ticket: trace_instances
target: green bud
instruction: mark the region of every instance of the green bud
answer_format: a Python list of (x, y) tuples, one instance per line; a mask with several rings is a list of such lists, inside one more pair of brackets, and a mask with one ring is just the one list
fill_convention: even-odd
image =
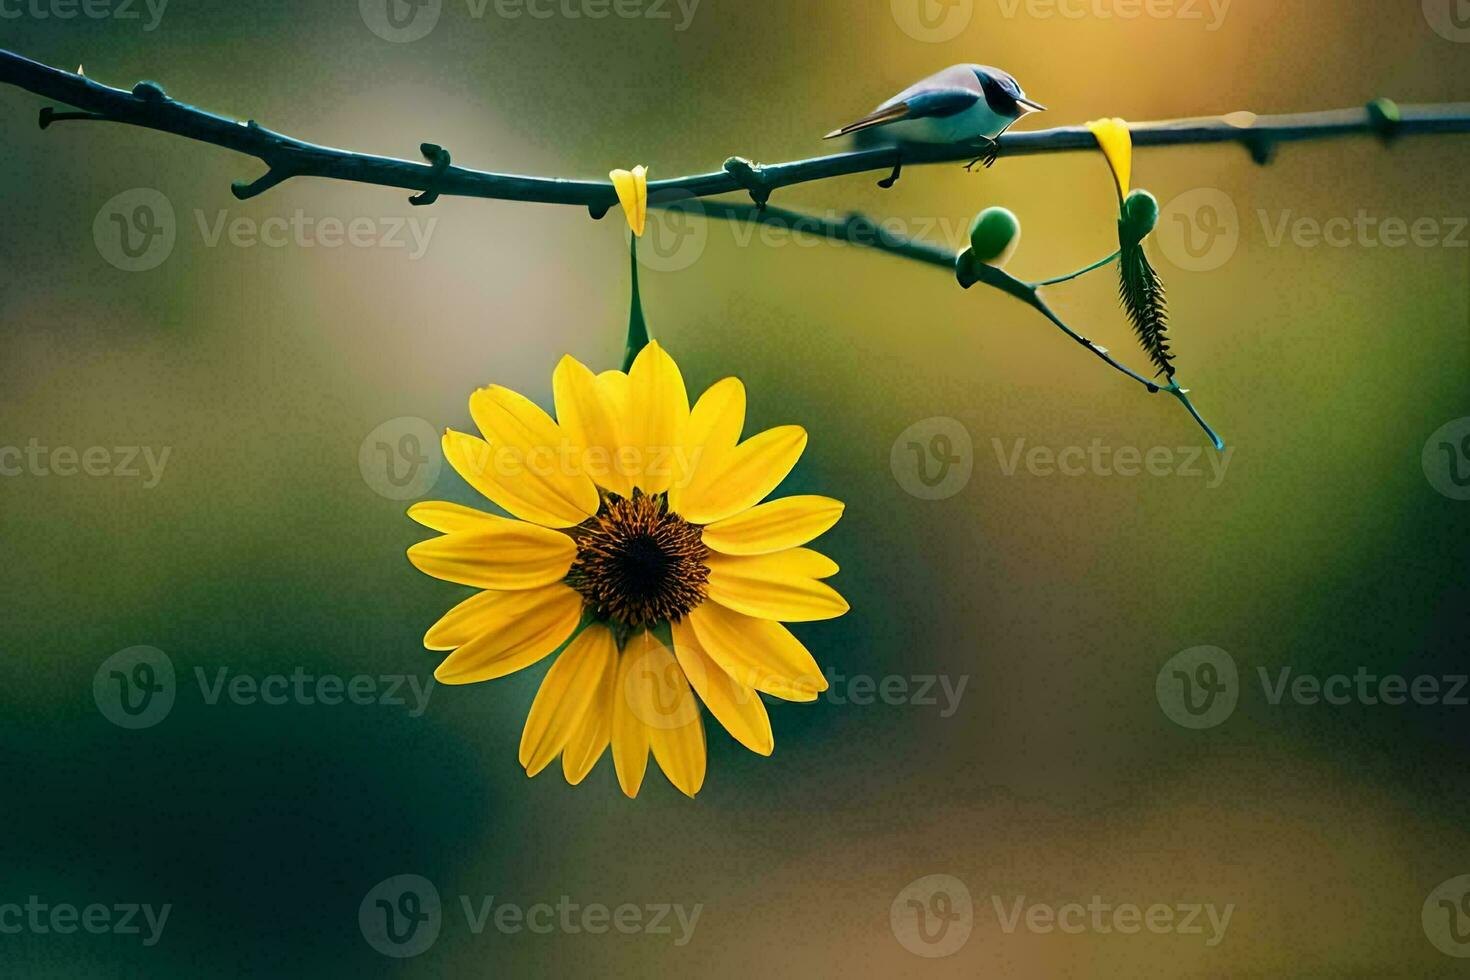
[(1135, 243), (1141, 241), (1149, 235), (1157, 225), (1160, 214), (1160, 206), (1156, 197), (1145, 189), (1136, 189), (1129, 194), (1123, 205), (1122, 212), (1122, 224), (1130, 239)]
[(998, 206), (984, 209), (975, 219), (969, 232), (974, 256), (980, 261), (990, 265), (1003, 266), (1014, 253), (1019, 244), (1021, 229), (1019, 219), (1009, 210)]

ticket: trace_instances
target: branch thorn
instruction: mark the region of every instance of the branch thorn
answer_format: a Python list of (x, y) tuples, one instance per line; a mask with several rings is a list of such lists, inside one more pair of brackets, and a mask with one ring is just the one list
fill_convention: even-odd
[(86, 112), (60, 112), (52, 107), (44, 107), (39, 111), (38, 125), (41, 130), (46, 130), (53, 122), (73, 120), (106, 120), (107, 116)]
[(769, 200), (772, 189), (765, 175), (763, 167), (737, 155), (726, 160), (722, 168), (743, 188), (748, 191), (752, 200), (758, 209), (764, 210)]
[(1381, 141), (1386, 145), (1391, 145), (1399, 135), (1402, 124), (1402, 114), (1396, 103), (1386, 98), (1378, 98), (1368, 103), (1366, 108), (1370, 124)]
[(428, 179), (429, 187), (421, 193), (410, 198), (409, 203), (416, 206), (425, 206), (435, 203), (440, 195), (437, 185), (451, 164), (451, 155), (444, 147), (430, 143), (422, 143), (420, 149), (422, 154), (432, 164), (431, 173)]
[(1271, 163), (1275, 156), (1277, 148), (1276, 142), (1260, 134), (1253, 133), (1242, 138), (1243, 143), (1250, 154), (1253, 161), (1258, 165), (1265, 166)]
[(236, 181), (231, 184), (231, 192), (239, 200), (246, 200), (259, 195), (296, 175), (296, 171), (272, 164), (268, 172), (252, 182)]

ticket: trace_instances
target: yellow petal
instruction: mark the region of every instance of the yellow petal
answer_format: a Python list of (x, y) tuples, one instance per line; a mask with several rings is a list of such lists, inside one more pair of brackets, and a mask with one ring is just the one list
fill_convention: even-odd
[(428, 630), (423, 641), (425, 648), (432, 651), (450, 651), (483, 635), (503, 622), (497, 607), (504, 597), (500, 592), (479, 592), (457, 604)]
[(579, 467), (570, 441), (545, 411), (520, 394), (500, 386), (491, 386), (474, 392), (470, 399), (470, 413), (491, 447), (495, 448), (494, 462), (515, 484), (517, 490), (545, 503), (541, 505), (572, 523), (579, 523), (597, 512), (600, 500), (595, 484)]
[(563, 584), (559, 583), (539, 589), (513, 592), (488, 592), (462, 603), (431, 630), (425, 641), (430, 650), (448, 637), (461, 638), (468, 633), (471, 619), (478, 634), (457, 647), (435, 670), (436, 680), (446, 684), (466, 684), (502, 677), (539, 661), (566, 641), (579, 624), (582, 612), (582, 596)]
[(807, 549), (791, 550), (758, 556), (728, 556), (713, 552), (709, 558), (708, 595), (710, 599), (736, 611), (760, 618), (792, 622), (801, 622), (834, 618), (845, 613), (849, 607), (839, 594), (817, 579), (836, 572), (835, 562)]
[(743, 745), (761, 755), (770, 755), (774, 747), (774, 739), (767, 711), (755, 690), (736, 681), (705, 652), (687, 618), (672, 626), (675, 654), (691, 685), (717, 720)]
[(423, 501), (415, 504), (408, 509), (407, 515), (416, 522), (433, 530), (448, 533), (474, 529), (488, 529), (514, 522), (509, 519), (450, 502), (440, 501)]
[(708, 601), (690, 613), (688, 620), (700, 645), (713, 661), (740, 684), (791, 701), (810, 701), (829, 686), (817, 663), (803, 645), (780, 623), (748, 616)]
[(698, 524), (712, 524), (751, 508), (775, 489), (796, 464), (807, 444), (807, 433), (800, 426), (781, 426), (760, 433), (742, 443), (723, 458), (697, 468), (692, 482), (681, 496), (678, 513), (688, 521)]
[(575, 542), (565, 534), (529, 523), (509, 520), (479, 528), (448, 534), (416, 544), (407, 551), (410, 562), (425, 574), (450, 582), (495, 590), (519, 590), (539, 587), (562, 581), (578, 553)]
[(555, 661), (544, 678), (528, 715), (520, 744), (519, 761), (533, 778), (566, 747), (593, 703), (607, 669), (616, 662), (617, 650), (612, 633), (603, 626), (591, 625), (576, 637)]
[(1087, 123), (1087, 128), (1093, 133), (1107, 160), (1115, 178), (1120, 201), (1126, 197), (1129, 191), (1131, 179), (1132, 147), (1131, 132), (1126, 122), (1119, 118), (1104, 118)]
[(638, 685), (631, 680), (636, 659), (626, 649), (620, 659), (613, 697), (611, 741), (612, 754), (619, 784), (626, 796), (633, 798), (637, 796), (645, 775), (650, 745), (648, 731), (628, 697), (630, 690), (638, 695)]
[(613, 382), (603, 383), (586, 367), (569, 355), (562, 358), (554, 373), (553, 383), (558, 425), (580, 459), (581, 467), (596, 483), (624, 497), (631, 496), (632, 476), (624, 472), (619, 451), (621, 444), (618, 428), (621, 412), (614, 401)]
[(619, 169), (611, 171), (609, 175), (631, 228), (636, 236), (642, 237), (645, 227), (647, 204), (647, 192), (646, 167), (639, 165), (631, 171)]
[[(653, 755), (666, 776), (673, 785), (690, 798), (695, 797), (702, 787), (706, 775), (707, 751), (705, 734), (702, 717), (696, 716), (695, 721), (679, 729), (650, 729), (650, 741)], [(693, 704), (695, 696), (685, 683), (684, 696)]]
[[(806, 576), (818, 579), (824, 579), (836, 575), (841, 570), (836, 562), (826, 555), (807, 548), (797, 547), (779, 553), (783, 569), (790, 574)], [(754, 561), (758, 559), (762, 562), (774, 562), (779, 555), (775, 553), (763, 556), (748, 556)]]
[(677, 364), (656, 341), (648, 344), (638, 355), (629, 373), (630, 405), (623, 436), (625, 445), (633, 451), (638, 467), (635, 482), (647, 494), (668, 491), (676, 466), (677, 454), (683, 451), (685, 434), (689, 419), (689, 408), (685, 386)]
[(643, 724), (652, 753), (667, 777), (680, 791), (692, 797), (701, 789), (705, 774), (706, 752), (702, 720), (695, 696), (681, 667), (665, 646), (649, 632), (643, 630), (629, 641), (623, 655), (629, 667), (622, 680), (621, 701), (628, 704), (633, 715)]
[(606, 664), (595, 696), (562, 753), (562, 761), (564, 776), (569, 784), (578, 785), (592, 769), (608, 747), (611, 741), (613, 701), (617, 677), (618, 659), (615, 652), (614, 657)]
[[(575, 526), (588, 518), (579, 507), (571, 507), (537, 480), (524, 478), (525, 470), (512, 450), (503, 454), (482, 439), (448, 429), (442, 440), (443, 454), (453, 467), (475, 490), (518, 518), (547, 527), (558, 528)], [(595, 489), (589, 478), (587, 485)]]
[(669, 507), (676, 513), (680, 512), (685, 490), (694, 482), (702, 466), (717, 471), (728, 464), (728, 457), (738, 443), (744, 424), (746, 405), (746, 395), (743, 383), (731, 376), (718, 382), (703, 393), (691, 411), (685, 442), (685, 450), (678, 461), (680, 466), (669, 489)]
[(705, 528), (702, 537), (704, 544), (717, 551), (731, 555), (760, 555), (795, 547), (805, 544), (824, 533), (840, 519), (845, 507), (842, 502), (822, 496), (809, 495), (784, 498), (767, 502)]

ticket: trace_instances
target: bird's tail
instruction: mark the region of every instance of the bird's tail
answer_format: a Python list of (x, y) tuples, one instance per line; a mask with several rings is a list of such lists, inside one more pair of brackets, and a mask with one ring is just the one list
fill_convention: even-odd
[(849, 135), (897, 121), (906, 118), (909, 113), (909, 106), (905, 103), (899, 103), (878, 110), (850, 124), (828, 133), (824, 138), (828, 140)]

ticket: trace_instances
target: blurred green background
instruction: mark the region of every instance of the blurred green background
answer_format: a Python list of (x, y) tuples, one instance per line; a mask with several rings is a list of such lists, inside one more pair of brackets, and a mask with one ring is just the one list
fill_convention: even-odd
[[(1467, 503), (1437, 491), (1420, 460), (1435, 430), (1470, 413), (1470, 287), (1464, 137), (1295, 144), (1262, 169), (1238, 146), (1140, 151), (1134, 176), (1167, 206), (1153, 256), (1169, 287), (1181, 377), (1232, 447), (1221, 478), (1177, 472), (1205, 440), (1173, 401), (1145, 395), (1006, 296), (958, 289), (944, 271), (855, 248), (770, 237), (678, 215), (654, 222), (642, 294), (651, 324), (697, 389), (736, 373), (750, 389), (750, 430), (788, 421), (808, 427), (811, 448), (782, 491), (828, 493), (849, 503), (845, 519), (820, 544), (842, 564), (848, 616), (795, 629), (828, 671), (935, 693), (866, 703), (849, 679), (816, 704), (772, 706), (777, 752), (759, 759), (709, 724), (709, 779), (692, 802), (652, 771), (638, 800), (623, 798), (606, 757), (581, 788), (516, 765), (518, 734), (545, 665), (480, 687), (434, 689), (421, 717), (409, 706), (209, 703), (195, 675), (432, 675), (422, 632), (467, 591), (417, 574), (402, 554), (423, 533), (404, 517), (376, 443), (411, 451), (416, 422), (466, 428), (471, 389), (499, 382), (550, 406), (550, 372), (564, 351), (600, 368), (620, 358), (628, 294), (623, 222), (572, 208), (452, 199), (414, 209), (401, 191), (301, 179), (241, 204), (227, 190), (260, 163), (157, 133), (80, 122), (37, 132), (38, 97), (1, 88), (0, 445), (115, 449), (170, 451), (159, 478), (21, 473), (0, 479), (6, 654), (0, 661), (0, 902), (171, 904), (159, 943), (125, 935), (0, 934), (0, 961), (12, 975), (408, 975), (1115, 976), (1452, 975), (1463, 966), (1434, 945), (1420, 910), (1438, 883), (1470, 871), (1467, 706), (1268, 703), (1256, 673), (1462, 675), (1470, 626)], [(1470, 99), (1470, 48), (1444, 5), (1232, 3), (1156, 6), (968, 0), (919, 12), (905, 1), (643, 4), (600, 20), (445, 0), (431, 31), (412, 42), (383, 37), (382, 3), (174, 0), (161, 15), (54, 17), (66, 4), (6, 4), (0, 46), (120, 87), (155, 78), (176, 98), (316, 142), (413, 159), (420, 141), (442, 142), (467, 167), (592, 179), (643, 162), (655, 178), (713, 170), (731, 153), (777, 162), (831, 151), (818, 137), (940, 66), (968, 60), (1003, 65), (1052, 111), (1027, 125), (1353, 107), (1381, 94), (1411, 103)], [(1038, 279), (1082, 266), (1115, 246), (1113, 189), (1098, 153), (1003, 160), (990, 172), (916, 166), (888, 193), (866, 174), (779, 191), (775, 203), (829, 216), (855, 209), (956, 246), (976, 210), (1004, 204), (1026, 224), (1014, 273)], [(497, 903), (701, 904), (693, 936), (472, 931), (458, 898)], [(1024, 901), (1234, 905), (1226, 936), (1009, 931), (995, 914)], [(404, 873), (431, 880), (445, 904), (437, 942), (408, 960), (380, 956), (359, 928), (359, 906), (380, 881)], [(1240, 669), (1238, 708), (1217, 727), (1191, 731), (1163, 711), (1154, 683), (1171, 656), (1202, 644), (1225, 649)], [(104, 659), (140, 643), (164, 650), (179, 675), (173, 710), (153, 726), (130, 731), (107, 720), (92, 689)], [(936, 873), (964, 884), (974, 900), (969, 939), (947, 958), (902, 937), (903, 889)], [(175, 240), (155, 269), (127, 272), (108, 233), (116, 196), (143, 187), (168, 200)], [(1062, 474), (1002, 463), (1023, 447), (1168, 450), (1169, 475)], [(1064, 318), (1141, 366), (1108, 272), (1051, 291)], [(918, 497), (905, 430), (958, 432), (972, 472), (939, 501)], [(1360, 215), (1434, 226), (1437, 244), (1319, 243), (1278, 227)], [(334, 248), (321, 227), (277, 248), (214, 229), (366, 218), (364, 242)], [(472, 500), (446, 467), (426, 496)], [(940, 681), (964, 692), (947, 714)]]

